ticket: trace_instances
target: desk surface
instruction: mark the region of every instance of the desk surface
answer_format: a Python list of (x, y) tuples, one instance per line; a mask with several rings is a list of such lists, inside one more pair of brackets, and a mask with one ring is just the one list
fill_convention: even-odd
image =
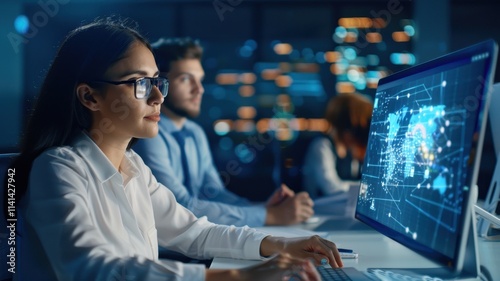
[[(353, 267), (364, 272), (369, 268), (434, 268), (439, 267), (437, 264), (419, 255), (398, 243), (390, 239), (375, 231), (332, 231), (322, 235), (328, 239), (335, 242), (338, 247), (353, 249), (360, 254), (358, 259), (344, 259), (344, 267)], [(500, 241), (489, 241), (482, 238), (478, 238), (478, 248), (480, 255), (480, 263), (488, 269), (493, 279), (491, 280), (500, 280), (500, 268), (499, 264), (500, 256)], [(238, 260), (222, 258), (215, 258), (212, 264), (211, 268), (237, 268), (244, 267), (260, 262), (258, 261)], [(308, 232), (305, 231), (301, 232), (296, 230), (295, 234), (304, 234)], [(272, 231), (279, 231), (279, 228), (273, 227)], [(282, 232), (286, 231), (287, 227), (283, 227)], [(305, 228), (301, 225), (299, 228)], [(262, 230), (266, 230), (265, 226)]]

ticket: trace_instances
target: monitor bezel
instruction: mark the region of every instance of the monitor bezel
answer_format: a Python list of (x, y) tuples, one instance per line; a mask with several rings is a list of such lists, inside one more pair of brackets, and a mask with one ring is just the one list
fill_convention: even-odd
[[(470, 59), (472, 55), (485, 52), (491, 54), (487, 59), (483, 76), (487, 75), (483, 80), (484, 86), (479, 100), (481, 103), (477, 110), (478, 114), (474, 132), (478, 134), (478, 142), (470, 149), (476, 151), (474, 158), (474, 162), (469, 184), (472, 186), (476, 185), (484, 137), (486, 129), (486, 125), (490, 95), (492, 88), (498, 49), (497, 43), (494, 40), (490, 39), (456, 51), (385, 77), (379, 80), (379, 88), (395, 81), (427, 72), (446, 67), (453, 63), (459, 62), (464, 59)], [(458, 234), (455, 253), (454, 257), (449, 257), (404, 235), (361, 213), (357, 204), (355, 214), (355, 218), (370, 226), (382, 234), (390, 238), (421, 255), (442, 265), (457, 273), (462, 271), (466, 256), (468, 235), (471, 224), (471, 213), (470, 211), (474, 204), (471, 200), (471, 192), (464, 193), (462, 220), (457, 230)]]

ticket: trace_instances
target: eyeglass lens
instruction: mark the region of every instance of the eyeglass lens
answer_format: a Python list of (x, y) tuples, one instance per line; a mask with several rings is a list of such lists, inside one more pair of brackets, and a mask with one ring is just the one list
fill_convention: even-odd
[(164, 98), (167, 95), (168, 91), (168, 82), (163, 78), (143, 78), (136, 81), (136, 98), (141, 99), (148, 98), (151, 92), (152, 88), (153, 85), (157, 87), (161, 93)]

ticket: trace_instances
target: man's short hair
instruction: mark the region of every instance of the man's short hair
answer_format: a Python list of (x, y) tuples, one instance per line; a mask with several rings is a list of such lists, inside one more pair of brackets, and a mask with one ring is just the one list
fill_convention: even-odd
[(161, 38), (157, 41), (150, 46), (152, 46), (156, 62), (160, 72), (167, 73), (170, 71), (171, 64), (172, 62), (184, 59), (196, 59), (201, 60), (203, 53), (203, 49), (200, 44), (198, 40), (194, 40), (189, 37), (182, 38)]

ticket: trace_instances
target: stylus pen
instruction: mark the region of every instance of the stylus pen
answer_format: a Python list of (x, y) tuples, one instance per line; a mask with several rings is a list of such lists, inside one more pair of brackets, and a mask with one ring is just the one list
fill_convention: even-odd
[(341, 253), (353, 253), (353, 250), (351, 249), (338, 248), (338, 251)]

